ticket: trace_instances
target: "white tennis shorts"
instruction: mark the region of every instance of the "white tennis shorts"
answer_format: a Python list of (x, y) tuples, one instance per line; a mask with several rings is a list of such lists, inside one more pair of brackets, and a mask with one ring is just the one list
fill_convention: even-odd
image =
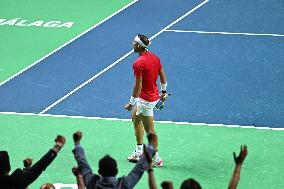
[(142, 113), (142, 115), (147, 116), (151, 116), (155, 115), (153, 113), (153, 109), (159, 100), (151, 102), (145, 100), (140, 98), (139, 97), (137, 103), (136, 107), (137, 105), (137, 110), (136, 115), (138, 115)]

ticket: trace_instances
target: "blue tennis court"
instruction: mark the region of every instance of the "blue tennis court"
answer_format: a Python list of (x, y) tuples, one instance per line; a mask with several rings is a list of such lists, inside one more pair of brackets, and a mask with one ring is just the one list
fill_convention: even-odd
[[(133, 83), (132, 64), (137, 57), (132, 51), (131, 43), (134, 36), (138, 33), (144, 33), (152, 39), (150, 50), (159, 55), (161, 59), (168, 77), (169, 89), (173, 94), (163, 111), (156, 113), (156, 120), (183, 122), (235, 125), (282, 128), (284, 120), (284, 105), (283, 96), (284, 66), (282, 62), (284, 58), (284, 29), (283, 25), (284, 15), (284, 9), (283, 2), (279, 0), (249, 2), (244, 0), (238, 1), (172, 1), (168, 0), (161, 3), (157, 1), (139, 1), (42, 61), (16, 77), (1, 85), (0, 92), (0, 112), (8, 112), (54, 114), (75, 116), (129, 118), (129, 113), (123, 110), (123, 105), (127, 102), (131, 92)], [(142, 10), (146, 14), (139, 14)]]

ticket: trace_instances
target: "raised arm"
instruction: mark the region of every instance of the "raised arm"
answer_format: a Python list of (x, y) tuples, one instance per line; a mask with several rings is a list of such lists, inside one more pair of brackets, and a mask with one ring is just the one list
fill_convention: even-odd
[(143, 149), (144, 151), (144, 155), (149, 165), (148, 166), (147, 173), (148, 171), (148, 181), (149, 189), (157, 189), (157, 185), (155, 179), (153, 167), (152, 157), (148, 152), (146, 149), (146, 148), (145, 144)]
[(93, 175), (92, 170), (85, 156), (84, 149), (81, 147), (80, 142), (82, 138), (83, 135), (81, 131), (78, 131), (73, 134), (73, 138), (75, 147), (73, 151), (72, 151), (77, 162), (78, 166), (78, 168), (83, 177), (84, 183), (87, 189), (90, 189), (92, 185), (93, 176), (94, 177), (96, 176), (94, 175)]
[(235, 166), (234, 171), (229, 184), (228, 187), (228, 189), (236, 189), (237, 187), (238, 182), (240, 178), (240, 174), (242, 165), (246, 157), (248, 152), (247, 150), (247, 146), (245, 145), (241, 145), (241, 147), (240, 151), (239, 156), (238, 155), (237, 157), (235, 152), (233, 152), (234, 162), (235, 160)]
[(78, 189), (83, 189), (85, 188), (83, 178), (83, 176), (80, 172), (78, 168), (79, 167), (73, 167), (72, 170), (72, 172), (76, 178), (76, 182), (77, 182)]
[[(50, 165), (57, 155), (57, 154), (61, 149), (64, 145), (66, 140), (64, 136), (58, 135), (55, 140), (55, 144), (56, 143), (53, 148), (46, 153), (43, 157), (32, 166), (24, 171), (21, 177), (20, 176), (18, 182), (21, 182), (22, 187), (23, 186), (27, 186), (36, 180), (43, 171)], [(13, 174), (17, 175), (18, 174), (17, 169)], [(31, 160), (28, 160), (30, 162), (25, 162), (31, 165)], [(27, 161), (27, 160), (24, 160), (24, 162)]]

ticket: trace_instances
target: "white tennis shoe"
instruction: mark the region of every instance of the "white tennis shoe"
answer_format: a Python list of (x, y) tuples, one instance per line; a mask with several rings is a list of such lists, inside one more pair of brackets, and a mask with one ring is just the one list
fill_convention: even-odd
[(143, 151), (138, 151), (137, 149), (133, 151), (131, 155), (127, 158), (128, 161), (133, 163), (137, 163), (142, 156), (143, 155)]
[(155, 157), (154, 155), (153, 159), (154, 167), (163, 167), (163, 162), (161, 158), (159, 157)]

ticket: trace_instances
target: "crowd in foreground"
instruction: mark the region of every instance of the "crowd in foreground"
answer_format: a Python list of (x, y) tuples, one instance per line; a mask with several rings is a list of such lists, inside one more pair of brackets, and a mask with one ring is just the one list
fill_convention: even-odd
[[(117, 178), (118, 169), (116, 160), (109, 155), (106, 155), (100, 159), (98, 174), (94, 174), (86, 158), (84, 150), (81, 144), (81, 140), (83, 136), (82, 132), (78, 131), (73, 134), (74, 146), (73, 153), (78, 165), (72, 168), (72, 172), (76, 178), (78, 189), (126, 189), (134, 188), (141, 178), (145, 170), (148, 174), (148, 189), (157, 189), (158, 187), (155, 180), (152, 158), (155, 154), (154, 146), (157, 144), (157, 135), (152, 132), (147, 133), (148, 145), (144, 144), (143, 155), (139, 160), (131, 171), (125, 176)], [(24, 161), (24, 169), (19, 168), (10, 174), (11, 169), (10, 164), (9, 156), (7, 151), (0, 151), (0, 189), (25, 189), (38, 178), (47, 167), (51, 164), (65, 144), (66, 140), (64, 136), (58, 135), (55, 140), (54, 146), (38, 161), (32, 165), (32, 159), (27, 157)], [(235, 166), (231, 179), (228, 185), (228, 189), (233, 189), (237, 188), (237, 185), (240, 178), (241, 167), (248, 153), (246, 145), (242, 145), (238, 156), (235, 152), (233, 154)], [(201, 185), (197, 180), (190, 178), (181, 183), (180, 189), (202, 189)], [(174, 189), (172, 181), (165, 181), (160, 184), (163, 189)], [(54, 185), (50, 183), (45, 183), (39, 189), (55, 189)]]

